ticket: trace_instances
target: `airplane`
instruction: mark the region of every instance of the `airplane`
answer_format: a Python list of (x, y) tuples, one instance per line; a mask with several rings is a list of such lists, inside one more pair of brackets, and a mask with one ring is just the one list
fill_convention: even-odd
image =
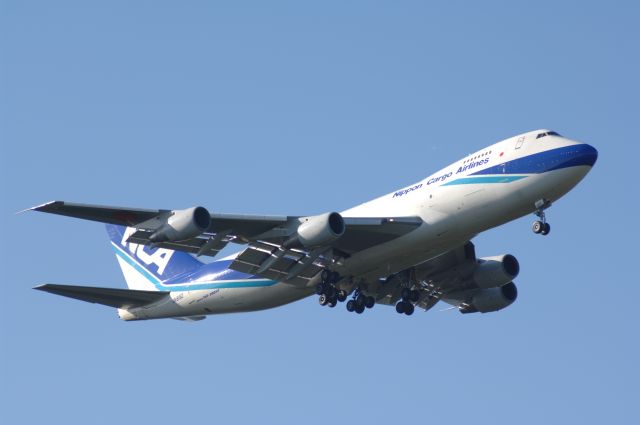
[[(418, 182), (344, 211), (305, 216), (277, 216), (212, 213), (200, 206), (179, 210), (158, 210), (91, 205), (54, 201), (28, 209), (105, 223), (113, 248), (129, 289), (43, 284), (34, 289), (116, 308), (120, 318), (126, 321), (165, 318), (194, 321), (213, 314), (256, 311), (281, 306), (316, 294), (321, 305), (331, 307), (346, 301), (346, 310), (360, 314), (377, 304), (394, 306), (398, 314), (412, 315), (417, 307), (427, 311), (441, 300), (462, 313), (487, 313), (504, 309), (516, 300), (518, 291), (514, 281), (521, 267), (515, 256), (508, 254), (477, 258), (472, 239), (480, 233), (532, 213), (538, 216), (531, 227), (534, 233), (547, 236), (551, 228), (546, 218), (546, 210), (579, 183), (595, 164), (599, 152), (592, 146), (566, 138), (551, 130), (541, 129), (511, 137), (466, 156)], [(240, 252), (218, 259), (217, 254), (230, 243), (244, 245)]]

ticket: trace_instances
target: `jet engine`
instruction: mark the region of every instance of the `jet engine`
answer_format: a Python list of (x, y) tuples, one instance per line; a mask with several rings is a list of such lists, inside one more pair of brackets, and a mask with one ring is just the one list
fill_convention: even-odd
[(501, 287), (516, 278), (519, 273), (519, 262), (513, 255), (508, 254), (499, 256), (487, 257), (478, 259), (477, 265), (472, 278), (479, 288), (485, 289)]
[(208, 229), (211, 219), (209, 212), (203, 207), (194, 207), (183, 210), (172, 211), (166, 220), (149, 238), (152, 243), (165, 242), (174, 242), (189, 239), (198, 236)]
[(305, 248), (314, 247), (327, 245), (342, 236), (345, 231), (345, 225), (344, 220), (340, 214), (335, 212), (331, 212), (319, 215), (303, 218), (297, 230), (297, 239)]
[(498, 288), (482, 289), (477, 292), (470, 301), (459, 308), (460, 313), (472, 313), (477, 312), (486, 313), (500, 310), (512, 304), (517, 299), (517, 286), (512, 282), (510, 282)]

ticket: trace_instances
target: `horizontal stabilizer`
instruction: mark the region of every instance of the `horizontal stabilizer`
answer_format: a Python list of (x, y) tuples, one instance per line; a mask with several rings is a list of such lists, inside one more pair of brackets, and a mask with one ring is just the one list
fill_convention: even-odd
[(79, 286), (52, 284), (44, 284), (33, 288), (35, 289), (88, 302), (100, 304), (116, 308), (121, 308), (126, 309), (150, 304), (168, 296), (169, 292), (164, 292), (108, 288)]

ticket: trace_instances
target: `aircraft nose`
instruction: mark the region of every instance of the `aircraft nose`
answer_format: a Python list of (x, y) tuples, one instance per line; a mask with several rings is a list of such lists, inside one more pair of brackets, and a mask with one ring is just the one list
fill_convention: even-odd
[(590, 145), (582, 143), (573, 142), (572, 144), (566, 145), (558, 150), (554, 150), (554, 154), (547, 165), (546, 171), (550, 171), (563, 168), (582, 166), (592, 167), (595, 163), (599, 154), (596, 149)]
[(593, 166), (598, 158), (598, 152), (593, 146), (586, 144), (581, 144), (576, 146), (576, 150), (574, 154), (574, 159), (575, 165), (584, 165)]

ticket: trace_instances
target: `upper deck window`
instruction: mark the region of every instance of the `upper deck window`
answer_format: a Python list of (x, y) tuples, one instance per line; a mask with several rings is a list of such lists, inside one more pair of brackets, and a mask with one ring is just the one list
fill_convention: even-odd
[(537, 139), (547, 136), (560, 136), (560, 134), (554, 131), (550, 131), (548, 132), (540, 133), (536, 136), (536, 140)]

